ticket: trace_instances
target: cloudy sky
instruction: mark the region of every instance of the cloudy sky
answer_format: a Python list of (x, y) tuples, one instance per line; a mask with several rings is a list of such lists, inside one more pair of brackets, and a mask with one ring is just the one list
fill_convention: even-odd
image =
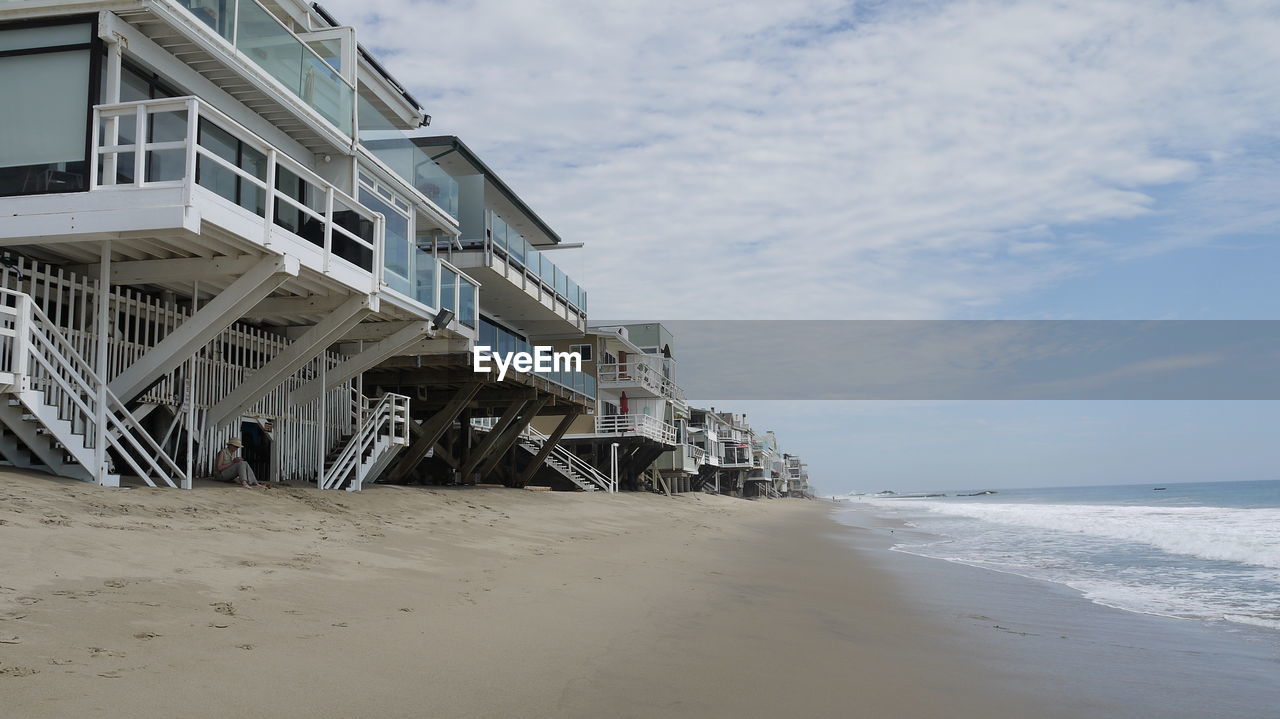
[[(598, 318), (711, 319), (981, 318), (1058, 319), (1275, 319), (1280, 182), (1280, 6), (1270, 2), (837, 2), (833, 0), (588, 2), (422, 2), (411, 0), (326, 0), (325, 7), (359, 28), (360, 38), (427, 107), (435, 131), (461, 135), (568, 241), (588, 244), (556, 257), (591, 293), (591, 314)], [(882, 453), (863, 446), (856, 461), (874, 479), (891, 475), (905, 486), (974, 486), (991, 471), (993, 446), (1009, 444), (1005, 469), (1055, 464), (1062, 453), (1006, 441), (988, 406), (947, 405), (946, 423), (973, 421), (970, 442), (935, 447), (964, 478), (938, 478), (925, 462), (914, 474), (900, 463), (939, 415), (916, 407), (921, 426), (910, 429), (911, 406), (772, 403), (756, 412), (790, 447), (809, 456), (826, 487), (848, 488), (844, 430), (877, 415), (902, 432), (875, 434)], [(1116, 430), (1138, 425), (1169, 438), (1165, 453), (1134, 436), (1133, 452), (1150, 457), (1153, 476), (1229, 450), (1245, 479), (1280, 464), (1259, 446), (1240, 460), (1237, 438), (1189, 456), (1176, 426), (1167, 405), (1043, 404), (996, 411), (1048, 436), (1080, 430), (1075, 420), (1092, 412), (1098, 440), (1114, 445)], [(1280, 418), (1271, 403), (1227, 403), (1211, 412), (1239, 438), (1263, 416)], [(1085, 454), (1080, 475), (1129, 476), (1130, 464)], [(1033, 470), (1009, 483), (1044, 484)]]

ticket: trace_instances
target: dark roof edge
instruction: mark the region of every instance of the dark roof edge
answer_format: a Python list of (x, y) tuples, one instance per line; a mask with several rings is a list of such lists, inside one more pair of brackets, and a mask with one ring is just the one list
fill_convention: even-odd
[[(423, 105), (418, 101), (383, 67), (379, 61), (361, 45), (357, 42), (357, 52), (364, 59), (397, 91), (409, 102), (421, 112), (425, 112)], [(312, 2), (312, 8), (326, 21), (335, 27), (341, 26), (339, 21), (317, 2)]]
[(409, 138), (414, 142), (435, 147), (447, 145), (464, 156), (471, 164), (479, 169), (496, 187), (506, 198), (524, 212), (547, 237), (551, 238), (553, 244), (560, 244), (562, 241), (558, 234), (553, 230), (513, 191), (472, 151), (457, 136), (447, 135)]

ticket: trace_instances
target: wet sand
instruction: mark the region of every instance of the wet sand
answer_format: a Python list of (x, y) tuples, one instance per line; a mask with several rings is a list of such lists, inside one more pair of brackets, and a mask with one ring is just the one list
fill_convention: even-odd
[(920, 589), (884, 566), (874, 547), (852, 550), (849, 543), (876, 531), (842, 526), (831, 519), (830, 505), (798, 500), (751, 502), (720, 497), (551, 493), (514, 490), (377, 487), (357, 494), (299, 489), (247, 490), (216, 484), (192, 490), (111, 490), (14, 472), (0, 472), (0, 686), (7, 715), (26, 717), (777, 717), (1095, 717), (1099, 703), (1046, 690), (989, 632), (906, 595)]
[(1077, 716), (1122, 719), (1252, 719), (1280, 717), (1280, 632), (1225, 622), (1214, 623), (1141, 614), (1096, 604), (1070, 587), (889, 549), (897, 543), (916, 544), (944, 539), (878, 516), (872, 511), (844, 504), (836, 516), (852, 530), (843, 537), (867, 563), (891, 573), (922, 618), (954, 625), (967, 642), (987, 646), (992, 668), (1018, 686), (1034, 692), (1044, 705), (1069, 707)]

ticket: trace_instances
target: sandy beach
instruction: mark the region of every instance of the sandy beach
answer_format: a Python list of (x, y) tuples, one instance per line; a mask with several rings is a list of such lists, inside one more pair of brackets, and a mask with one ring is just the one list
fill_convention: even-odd
[(357, 494), (286, 488), (260, 492), (211, 485), (193, 491), (111, 490), (8, 471), (0, 481), (0, 688), (10, 717), (185, 717), (659, 716), (722, 717), (847, 715), (853, 700), (862, 715), (910, 717), (1031, 716), (1028, 701), (999, 690), (974, 649), (946, 641), (949, 628), (917, 617), (895, 597), (893, 583), (829, 536), (838, 529), (821, 503), (802, 501), (753, 502), (711, 496), (595, 495), (490, 489), (377, 488)]
[(194, 490), (112, 490), (7, 471), (0, 478), (0, 688), (8, 717), (834, 717), (1060, 717), (1149, 715), (1141, 697), (1161, 688), (1130, 685), (1122, 667), (1163, 655), (1168, 647), (1152, 645), (1146, 655), (1129, 651), (1147, 627), (1083, 612), (1080, 598), (1045, 594), (1039, 583), (887, 551), (888, 527), (839, 524), (826, 503), (801, 500), (749, 501), (702, 495), (595, 494), (378, 486), (357, 494), (281, 487), (264, 492), (211, 484)]

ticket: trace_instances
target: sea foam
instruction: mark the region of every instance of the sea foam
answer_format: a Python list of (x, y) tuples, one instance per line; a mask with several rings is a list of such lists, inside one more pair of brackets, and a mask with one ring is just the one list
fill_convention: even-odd
[(888, 508), (922, 510), (937, 514), (971, 518), (999, 524), (1036, 529), (1045, 529), (1145, 544), (1167, 553), (1269, 568), (1280, 568), (1280, 508), (1169, 507), (1109, 505), (951, 503), (925, 500), (862, 498), (867, 503)]

